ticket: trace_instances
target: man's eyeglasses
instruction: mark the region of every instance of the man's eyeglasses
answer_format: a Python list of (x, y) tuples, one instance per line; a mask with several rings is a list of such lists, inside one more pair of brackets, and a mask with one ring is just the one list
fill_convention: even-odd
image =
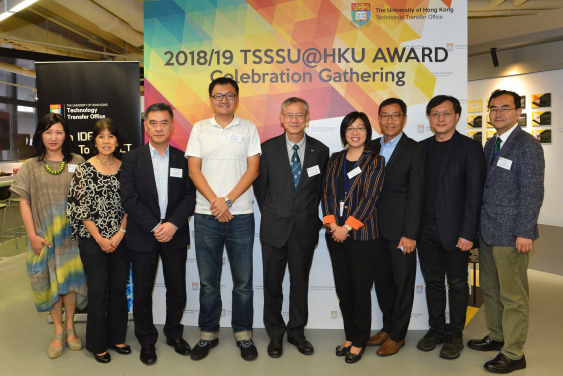
[(284, 118), (289, 121), (293, 119), (294, 118), (299, 121), (301, 121), (306, 118), (307, 113), (304, 114), (300, 113), (295, 114), (289, 113), (287, 114), (283, 114)]
[(381, 120), (383, 120), (385, 121), (389, 119), (395, 120), (399, 120), (403, 115), (402, 114), (394, 113), (395, 114), (384, 115), (380, 115)]
[(452, 115), (454, 115), (454, 113), (448, 112), (441, 112), (443, 113), (437, 112), (435, 112), (429, 115), (434, 119), (439, 119), (442, 115), (444, 119), (447, 119), (451, 118)]
[(212, 98), (217, 101), (219, 102), (223, 100), (224, 97), (230, 101), (233, 101), (237, 96), (238, 95), (231, 93), (225, 94), (217, 93), (219, 94), (212, 95)]
[(355, 132), (359, 133), (363, 133), (366, 132), (366, 128), (364, 127), (360, 127), (354, 128), (350, 127), (346, 129), (346, 133), (351, 134)]
[(501, 108), (490, 108), (489, 111), (490, 114), (494, 115), (498, 113), (502, 115), (507, 115), (510, 110), (514, 110), (517, 108), (508, 108), (505, 107)]

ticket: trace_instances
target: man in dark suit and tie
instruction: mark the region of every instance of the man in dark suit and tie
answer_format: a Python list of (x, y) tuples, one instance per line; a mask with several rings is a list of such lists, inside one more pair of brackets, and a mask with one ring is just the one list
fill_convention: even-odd
[[(329, 149), (319, 141), (309, 136), (305, 136), (304, 130), (309, 120), (309, 107), (306, 101), (299, 98), (293, 97), (285, 100), (281, 107), (280, 120), (283, 124), (286, 132), (263, 143), (259, 174), (254, 184), (254, 191), (261, 213), (260, 237), (262, 245), (264, 292), (264, 324), (271, 341), (268, 346), (268, 354), (275, 358), (280, 357), (283, 351), (282, 340), (286, 332), (290, 343), (294, 344), (302, 354), (311, 355), (314, 350), (310, 342), (305, 339), (304, 330), (308, 320), (308, 284), (314, 249), (318, 242), (322, 222), (319, 217), (319, 205), (321, 197), (321, 188), (329, 156)], [(287, 266), (289, 268), (290, 282), (290, 296), (289, 321), (286, 325), (281, 313), (283, 299), (282, 284)]]
[[(467, 305), (469, 295), (468, 276), (468, 263), (471, 249), (476, 247), (482, 195), (486, 171), (482, 144), (459, 133), (455, 128), (461, 113), (461, 105), (456, 98), (445, 95), (438, 95), (428, 102), (426, 113), (430, 120), (431, 127), (435, 135), (421, 142), (426, 149), (427, 161), (425, 200), (419, 242), (418, 252), (421, 269), (426, 285), (426, 294), (430, 329), (417, 345), (418, 349), (425, 351), (432, 351), (437, 344), (444, 343), (439, 356), (446, 359), (458, 358), (463, 348), (463, 330), (465, 326)], [(447, 275), (450, 321), (446, 325), (446, 289), (444, 285), (445, 275)]]
[(379, 109), (379, 123), (384, 136), (370, 142), (369, 147), (375, 153), (385, 157), (385, 178), (377, 206), (377, 212), (380, 231), (378, 242), (379, 250), (377, 268), (375, 276), (375, 288), (379, 306), (383, 314), (383, 328), (367, 342), (369, 346), (381, 346), (376, 353), (381, 356), (394, 355), (404, 345), (413, 306), (416, 272), (416, 240), (419, 229), (424, 195), (426, 161), (424, 147), (402, 132), (407, 120), (407, 105), (399, 98), (388, 98), (381, 103)]
[(526, 364), (523, 348), (527, 335), (529, 323), (529, 291), (527, 273), (530, 252), (532, 251), (533, 241), (539, 237), (537, 223), (544, 196), (544, 182), (545, 164), (543, 148), (537, 140), (518, 125), (518, 119), (522, 111), (520, 96), (513, 91), (495, 90), (489, 100), (490, 122), (497, 131), (497, 135), (487, 141), (484, 152), (486, 160), (487, 170), (481, 214), (480, 263), (480, 285), (483, 291), (485, 310), (489, 334), (482, 339), (470, 340), (467, 345), (473, 349), (483, 351), (501, 351), (494, 359), (485, 363), (484, 368), (495, 373), (506, 373), (525, 368)]
[(120, 184), (121, 198), (123, 207), (128, 214), (127, 245), (132, 251), (132, 264), (134, 291), (134, 312), (135, 334), (141, 345), (140, 360), (146, 364), (154, 364), (157, 359), (155, 345), (158, 335), (156, 327), (153, 323), (152, 306), (152, 293), (157, 270), (159, 256), (162, 261), (166, 290), (166, 322), (164, 326), (164, 333), (167, 338), (167, 344), (174, 347), (176, 352), (183, 355), (189, 355), (191, 351), (189, 344), (182, 338), (184, 328), (181, 322), (186, 302), (186, 271), (187, 247), (190, 243), (189, 218), (195, 207), (195, 188), (189, 177), (187, 163), (183, 152), (169, 145), (169, 139), (173, 129), (173, 111), (168, 104), (158, 103), (150, 106), (146, 109), (144, 126), (149, 138), (148, 144), (125, 154), (121, 167)]

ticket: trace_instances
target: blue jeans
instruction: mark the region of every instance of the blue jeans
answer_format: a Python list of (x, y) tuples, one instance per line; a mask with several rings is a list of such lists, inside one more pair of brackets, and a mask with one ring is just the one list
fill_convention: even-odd
[(234, 332), (251, 332), (253, 324), (253, 251), (255, 225), (253, 213), (249, 214), (237, 215), (227, 223), (222, 223), (215, 219), (213, 215), (196, 214), (194, 221), (196, 257), (200, 279), (200, 308), (198, 324), (202, 332), (215, 333), (219, 332), (222, 304), (220, 286), (223, 262), (222, 261), (223, 249), (226, 245), (233, 281), (232, 302), (232, 327)]

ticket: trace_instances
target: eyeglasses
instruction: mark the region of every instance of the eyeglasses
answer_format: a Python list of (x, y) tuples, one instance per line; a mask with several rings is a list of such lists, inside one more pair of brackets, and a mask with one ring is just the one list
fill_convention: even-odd
[(366, 128), (364, 127), (360, 127), (354, 128), (350, 127), (346, 129), (346, 133), (351, 134), (355, 132), (359, 133), (363, 133), (366, 132)]
[(155, 128), (159, 125), (164, 129), (165, 129), (170, 126), (170, 123), (168, 122), (149, 122), (148, 124), (150, 128)]
[(229, 101), (233, 101), (237, 96), (238, 95), (231, 93), (225, 94), (217, 93), (219, 94), (212, 95), (212, 98), (217, 101), (219, 102), (223, 100), (223, 98), (227, 98)]
[(380, 115), (381, 120), (383, 120), (385, 121), (389, 119), (398, 120), (403, 116), (402, 114), (394, 113), (395, 114), (384, 115)]
[(298, 121), (302, 121), (306, 117), (307, 113), (303, 114), (299, 113), (295, 114), (290, 113), (286, 114), (283, 114), (284, 118), (289, 121), (293, 119), (294, 118), (298, 120)]
[(440, 112), (436, 112), (429, 115), (434, 119), (439, 119), (442, 115), (444, 119), (449, 119), (455, 113), (447, 112), (438, 113)]
[(498, 113), (502, 115), (507, 115), (510, 110), (514, 110), (517, 108), (508, 108), (502, 107), (504, 108), (491, 108), (489, 109), (489, 113), (494, 115)]

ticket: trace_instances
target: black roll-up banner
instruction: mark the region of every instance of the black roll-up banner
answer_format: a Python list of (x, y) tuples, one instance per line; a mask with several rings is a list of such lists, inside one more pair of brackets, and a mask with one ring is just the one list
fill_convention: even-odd
[(100, 119), (110, 118), (118, 122), (123, 130), (125, 141), (124, 145), (119, 145), (120, 152), (124, 153), (142, 145), (143, 130), (141, 124), (140, 93), (140, 71), (139, 62), (36, 62), (37, 77), (38, 119), (50, 112), (60, 113), (68, 122), (73, 142), (73, 152), (81, 155), (86, 159), (92, 155), (92, 145), (89, 140), (95, 123)]

